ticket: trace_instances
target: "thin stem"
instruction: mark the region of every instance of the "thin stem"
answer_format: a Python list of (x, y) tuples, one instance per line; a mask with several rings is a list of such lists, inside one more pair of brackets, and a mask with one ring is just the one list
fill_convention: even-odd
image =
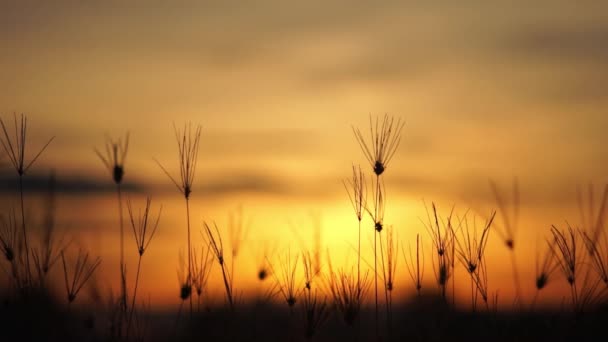
[(360, 271), (361, 251), (361, 220), (358, 220), (358, 261), (357, 280), (357, 290), (359, 291), (361, 290), (360, 281)]
[[(186, 197), (186, 201), (187, 221), (187, 231), (188, 237), (187, 235), (188, 251), (188, 278), (187, 276), (189, 286), (192, 286), (191, 282), (192, 280), (192, 273), (193, 275), (191, 261), (192, 261), (191, 250), (191, 241), (190, 224), (189, 203), (189, 199), (190, 198)], [(190, 308), (190, 319), (192, 319), (193, 309), (192, 296), (189, 296)]]
[(120, 238), (120, 274), (121, 292), (121, 304), (123, 312), (127, 312), (126, 279), (124, 273), (125, 266), (124, 257), (124, 226), (123, 221), (122, 198), (122, 194), (121, 187), (120, 183), (117, 183), (117, 193), (119, 216)]
[[(376, 339), (379, 339), (379, 332), (378, 334), (379, 326), (378, 301), (377, 266), (377, 243), (376, 234), (374, 231), (374, 271), (375, 293), (375, 315), (376, 335)], [(376, 186), (375, 197), (374, 201), (376, 202), (374, 207), (376, 212), (375, 216), (377, 220), (378, 215), (378, 211), (380, 191), (380, 184), (379, 179), (380, 175), (376, 174)], [(378, 222), (374, 222), (375, 225)]]
[(377, 247), (376, 236), (376, 232), (374, 232), (374, 280), (375, 286), (374, 284), (375, 290), (375, 321), (376, 337), (377, 341), (379, 339), (379, 335), (378, 330), (379, 330), (378, 309), (378, 300), (377, 267), (377, 253), (376, 249)]
[(235, 309), (234, 308), (234, 305), (232, 295), (232, 291), (226, 274), (224, 265), (222, 262), (221, 266), (223, 278), (224, 283), (226, 291), (230, 306), (231, 310)]
[(26, 284), (30, 285), (31, 277), (31, 272), (30, 268), (29, 255), (30, 251), (29, 251), (27, 235), (25, 222), (24, 205), (23, 177), (22, 173), (19, 175), (20, 197), (21, 208), (22, 220), (22, 231), (24, 240), (24, 244), (26, 257)]
[(385, 302), (387, 317), (387, 326), (390, 336), (391, 324), (390, 305), (388, 292), (387, 276), (385, 264), (384, 260), (384, 256), (382, 240), (380, 234), (380, 232), (378, 232), (379, 238), (380, 243), (379, 241), (380, 248), (382, 272), (383, 272), (385, 298)]
[(142, 256), (140, 253), (138, 260), (137, 270), (136, 274), (134, 291), (132, 301), (132, 303), (127, 326), (127, 331), (126, 336), (128, 341), (133, 314), (135, 309), (135, 306), (136, 296), (137, 292), (139, 279), (141, 264)]

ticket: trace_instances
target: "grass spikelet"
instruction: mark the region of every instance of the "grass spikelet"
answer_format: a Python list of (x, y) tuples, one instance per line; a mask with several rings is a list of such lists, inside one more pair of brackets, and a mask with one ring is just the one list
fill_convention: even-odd
[(469, 274), (471, 282), (471, 301), (473, 311), (476, 311), (477, 297), (477, 293), (481, 294), (484, 301), (487, 305), (488, 298), (487, 291), (487, 275), (484, 263), (484, 253), (487, 243), (491, 226), (497, 212), (493, 212), (484, 225), (479, 236), (475, 217), (473, 218), (472, 227), (469, 227), (468, 212), (460, 220), (459, 227), (460, 237), (455, 233), (455, 238), (456, 256)]
[(373, 121), (371, 115), (369, 121), (370, 131), (369, 142), (367, 142), (365, 136), (358, 128), (352, 127), (353, 132), (360, 147), (366, 158), (372, 167), (375, 174), (379, 176), (383, 174), (398, 148), (401, 138), (401, 132), (405, 124), (399, 117), (396, 121), (394, 117), (385, 114), (381, 120), (378, 115)]
[(196, 248), (193, 252), (194, 257), (193, 260), (193, 286), (196, 291), (197, 297), (197, 311), (201, 312), (200, 311), (200, 304), (201, 298), (206, 287), (213, 264), (214, 259), (213, 258), (212, 249), (210, 245), (207, 245), (207, 248), (201, 248), (200, 257), (197, 258), (197, 253)]
[(222, 238), (218, 228), (214, 222), (214, 231), (212, 231), (210, 226), (204, 221), (204, 230), (210, 246), (221, 268), (222, 272), (223, 280), (227, 299), (229, 303), (231, 310), (234, 310), (233, 285), (232, 276), (226, 268), (224, 256), (224, 248)]
[(361, 279), (360, 284), (351, 273), (340, 269), (336, 274), (331, 265), (331, 261), (328, 261), (329, 268), (329, 272), (327, 276), (327, 286), (335, 307), (341, 316), (343, 321), (347, 326), (352, 327), (359, 317), (364, 298), (371, 285), (371, 279), (367, 272), (361, 275)]
[(568, 224), (568, 229), (564, 231), (559, 230), (555, 225), (550, 228), (554, 238), (555, 244), (553, 251), (559, 266), (567, 281), (571, 289), (571, 296), (573, 308), (576, 310), (578, 306), (577, 279), (577, 270), (578, 266), (577, 259), (577, 252), (578, 242), (577, 235), (573, 228)]
[(153, 238), (157, 230), (162, 211), (162, 207), (161, 205), (155, 221), (150, 213), (152, 201), (150, 197), (146, 197), (146, 204), (142, 213), (141, 209), (135, 217), (130, 200), (127, 201), (127, 206), (135, 243), (138, 251), (138, 261), (134, 288), (133, 292), (132, 301), (127, 327), (127, 340), (129, 335), (133, 314), (135, 310), (135, 306), (142, 259), (145, 252)]
[(98, 257), (92, 260), (89, 259), (89, 253), (80, 249), (70, 271), (66, 262), (64, 252), (61, 252), (61, 258), (63, 266), (66, 291), (68, 303), (72, 303), (76, 298), (80, 291), (91, 277), (101, 263), (101, 259)]
[(291, 311), (295, 305), (299, 294), (299, 290), (296, 284), (297, 280), (297, 268), (299, 257), (299, 255), (292, 256), (291, 252), (289, 249), (283, 257), (279, 256), (280, 272), (277, 272), (273, 266), (272, 272), (275, 276), (275, 280), (279, 285), (280, 292)]

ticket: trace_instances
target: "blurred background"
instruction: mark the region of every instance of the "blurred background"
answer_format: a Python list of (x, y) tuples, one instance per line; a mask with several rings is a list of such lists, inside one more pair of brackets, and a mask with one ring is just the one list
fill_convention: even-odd
[[(178, 251), (186, 248), (185, 206), (181, 195), (152, 158), (156, 159), (177, 178), (178, 160), (173, 124), (181, 129), (188, 120), (203, 127), (192, 201), (193, 238), (200, 245), (203, 220), (217, 222), (227, 241), (229, 217), (241, 211), (249, 226), (236, 263), (235, 288), (246, 296), (263, 290), (256, 276), (265, 250), (276, 250), (275, 254), (312, 248), (319, 230), (321, 251), (331, 250), (332, 263), (351, 267), (356, 260), (357, 222), (341, 180), (350, 177), (352, 163), (372, 173), (353, 135), (352, 125), (368, 132), (369, 118), (387, 113), (406, 122), (399, 148), (385, 174), (388, 200), (385, 222), (394, 228), (403, 247), (413, 243), (418, 232), (431, 251), (430, 240), (420, 219), (426, 220), (425, 203), (435, 202), (445, 217), (452, 207), (487, 217), (496, 206), (488, 181), (495, 180), (507, 196), (516, 177), (521, 188), (520, 223), (516, 238), (516, 250), (525, 298), (530, 301), (534, 294), (535, 255), (549, 235), (549, 225), (581, 225), (576, 188), (593, 189), (596, 206), (607, 180), (608, 74), (608, 4), (601, 1), (550, 1), (495, 3), (482, 0), (443, 4), (409, 1), (357, 4), (345, 1), (309, 1), (294, 4), (281, 1), (260, 1), (235, 5), (229, 2), (105, 1), (94, 4), (72, 1), (0, 3), (0, 115), (11, 126), (14, 112), (28, 115), (29, 158), (52, 136), (56, 137), (25, 179), (29, 197), (26, 207), (33, 212), (42, 204), (35, 194), (44, 192), (50, 169), (56, 172), (58, 184), (57, 218), (59, 230), (104, 259), (97, 281), (103, 289), (118, 287), (118, 212), (111, 177), (93, 150), (104, 146), (106, 133), (115, 139), (129, 131), (130, 142), (125, 169), (126, 190), (135, 207), (143, 207), (143, 196), (152, 195), (154, 208), (164, 205), (159, 230), (143, 261), (141, 290), (157, 306), (179, 305)], [(492, 232), (487, 252), (490, 290), (508, 303), (514, 294), (508, 252), (498, 235)], [(2, 200), (6, 207), (17, 205), (15, 179), (5, 155), (2, 159)], [(568, 288), (559, 273), (540, 302), (560, 303)], [(413, 291), (400, 251), (396, 289), (403, 296)], [(366, 218), (362, 243), (364, 258), (371, 260), (372, 222)], [(130, 276), (134, 273), (137, 253), (130, 229), (126, 226)], [(219, 268), (214, 269), (210, 286), (217, 302), (223, 301)], [(456, 275), (457, 290), (467, 299), (469, 282), (465, 273)], [(433, 270), (428, 256), (425, 281), (434, 288)]]

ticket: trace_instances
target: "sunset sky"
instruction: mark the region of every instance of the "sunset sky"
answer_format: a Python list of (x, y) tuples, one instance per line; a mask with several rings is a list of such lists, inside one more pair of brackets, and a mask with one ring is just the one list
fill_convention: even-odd
[[(151, 244), (149, 264), (144, 261), (144, 289), (166, 304), (177, 304), (177, 256), (185, 241), (184, 207), (177, 191), (152, 158), (177, 175), (177, 149), (172, 127), (188, 121), (202, 125), (201, 146), (193, 196), (193, 219), (197, 240), (202, 220), (215, 220), (225, 229), (228, 213), (241, 205), (252, 222), (241, 265), (242, 288), (255, 288), (255, 257), (266, 240), (297, 251), (293, 230), (299, 230), (305, 245), (310, 243), (314, 215), (321, 217), (324, 248), (333, 248), (336, 260), (345, 260), (356, 240), (356, 221), (342, 183), (354, 162), (372, 173), (352, 133), (352, 125), (367, 131), (370, 116), (389, 114), (406, 122), (399, 148), (385, 175), (389, 199), (387, 218), (407, 246), (418, 232), (428, 238), (419, 218), (424, 214), (423, 200), (437, 202), (446, 213), (453, 204), (463, 212), (469, 207), (486, 216), (495, 204), (487, 181), (493, 179), (506, 190), (517, 176), (522, 195), (519, 260), (522, 278), (532, 290), (536, 242), (547, 236), (550, 224), (579, 223), (576, 188), (593, 183), (597, 198), (607, 180), (608, 156), (608, 3), (601, 1), (516, 1), (500, 4), (482, 0), (447, 3), (404, 1), (369, 2), (307, 1), (296, 3), (277, 1), (233, 2), (112, 1), (86, 2), (74, 1), (3, 1), (0, 5), (0, 117), (12, 124), (12, 112), (25, 113), (29, 118), (30, 156), (52, 136), (56, 138), (32, 170), (29, 188), (40, 190), (50, 168), (56, 170), (59, 181), (59, 218), (62, 228), (103, 257), (104, 285), (116, 279), (116, 206), (111, 179), (92, 149), (103, 146), (105, 136), (132, 135), (124, 179), (138, 195), (150, 194), (164, 206), (159, 235)], [(491, 268), (509, 259), (496, 233), (489, 244), (490, 289), (509, 292), (510, 269)], [(2, 158), (2, 190), (6, 199), (14, 194), (6, 156)], [(401, 291), (412, 290), (403, 267)], [(426, 279), (433, 284), (430, 265)]]

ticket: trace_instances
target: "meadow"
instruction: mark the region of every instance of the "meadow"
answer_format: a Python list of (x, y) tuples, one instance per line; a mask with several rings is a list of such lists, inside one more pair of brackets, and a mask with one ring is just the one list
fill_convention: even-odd
[[(343, 340), (368, 341), (435, 340), (588, 340), (601, 333), (608, 318), (608, 236), (605, 225), (608, 185), (597, 200), (592, 189), (579, 192), (580, 222), (576, 224), (547, 222), (545, 238), (537, 246), (536, 259), (522, 261), (535, 267), (534, 282), (521, 281), (520, 272), (520, 193), (525, 193), (516, 179), (507, 187), (492, 181), (487, 184), (494, 198), (493, 210), (479, 211), (456, 204), (445, 208), (432, 201), (422, 202), (425, 214), (420, 219), (415, 239), (402, 239), (407, 228), (386, 221), (387, 212), (400, 210), (390, 205), (392, 192), (384, 177), (390, 177), (392, 162), (408, 127), (401, 118), (388, 115), (370, 116), (368, 127), (344, 127), (353, 131), (353, 143), (360, 147), (364, 163), (344, 172), (344, 202), (350, 204), (352, 224), (342, 229), (357, 233), (357, 242), (348, 246), (350, 262), (338, 263), (334, 253), (322, 243), (320, 230), (315, 230), (309, 244), (251, 246), (255, 228), (239, 210), (232, 216), (228, 225), (195, 217), (197, 194), (195, 184), (201, 176), (198, 162), (206, 157), (198, 152), (206, 134), (202, 127), (192, 122), (174, 126), (178, 167), (168, 166), (170, 161), (154, 159), (157, 169), (181, 198), (169, 208), (153, 193), (136, 196), (125, 182), (130, 141), (128, 132), (117, 139), (107, 137), (104, 145), (93, 151), (114, 189), (109, 205), (98, 208), (119, 233), (115, 247), (117, 260), (103, 260), (74, 236), (60, 232), (56, 220), (57, 196), (55, 174), (49, 176), (41, 195), (29, 192), (28, 179), (47, 150), (53, 148), (53, 137), (40, 146), (30, 146), (26, 115), (3, 116), (1, 136), (4, 168), (10, 172), (10, 200), (3, 202), (0, 231), (2, 305), (0, 311), (2, 340), (103, 341), (326, 341)], [(174, 303), (171, 309), (157, 304), (141, 287), (154, 279), (143, 275), (154, 270), (147, 256), (157, 248), (178, 258)], [(487, 252), (491, 236), (508, 256), (501, 266), (510, 271), (509, 299), (488, 281), (494, 269)], [(180, 224), (175, 228), (185, 249), (167, 251), (162, 222), (167, 209), (181, 213)], [(260, 250), (254, 258), (257, 266), (249, 275), (239, 274), (246, 249), (255, 247)], [(548, 288), (559, 284), (565, 290), (552, 305), (538, 305)], [(244, 295), (237, 280), (248, 278), (260, 288), (255, 295)], [(113, 269), (112, 288), (103, 287), (98, 276), (102, 269)], [(406, 296), (395, 294), (397, 288), (409, 288)], [(292, 227), (294, 240), (299, 240), (297, 224)], [(209, 291), (209, 283), (218, 284), (219, 291)], [(157, 276), (175, 278), (175, 273)]]

